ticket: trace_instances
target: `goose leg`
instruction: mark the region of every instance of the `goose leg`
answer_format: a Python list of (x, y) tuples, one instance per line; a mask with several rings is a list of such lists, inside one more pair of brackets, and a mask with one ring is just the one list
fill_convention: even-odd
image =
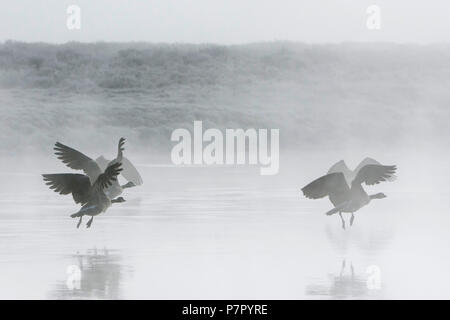
[(339, 212), (339, 215), (341, 219), (342, 223), (342, 227), (345, 231), (345, 220), (343, 219), (342, 212)]
[(78, 229), (82, 221), (82, 217), (81, 215), (77, 224), (77, 227)]
[(93, 215), (89, 221), (88, 221), (86, 225), (88, 229), (89, 228), (90, 228), (91, 225), (93, 221)]
[(351, 227), (354, 221), (354, 213), (352, 213), (350, 220), (350, 225)]
[(353, 265), (351, 262), (351, 279), (353, 280), (355, 275)]
[(339, 277), (342, 278), (343, 275), (345, 270), (346, 265), (346, 261), (347, 260), (343, 259), (341, 267), (341, 269)]

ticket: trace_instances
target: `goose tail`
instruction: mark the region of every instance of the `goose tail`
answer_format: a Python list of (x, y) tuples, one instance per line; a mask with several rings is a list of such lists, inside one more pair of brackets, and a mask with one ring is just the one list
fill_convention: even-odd
[(340, 208), (333, 208), (333, 209), (325, 213), (325, 214), (329, 216), (334, 214), (338, 213)]
[(331, 210), (325, 213), (329, 216), (335, 214), (343, 210), (349, 202), (345, 202), (337, 206)]
[(74, 218), (79, 217), (83, 215), (83, 213), (79, 212), (75, 213), (74, 213), (69, 216), (72, 218)]

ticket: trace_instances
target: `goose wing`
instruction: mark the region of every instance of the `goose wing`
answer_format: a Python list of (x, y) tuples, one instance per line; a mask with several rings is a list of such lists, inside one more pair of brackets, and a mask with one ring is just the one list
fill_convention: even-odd
[(98, 177), (102, 172), (100, 168), (96, 162), (92, 159), (80, 152), (61, 143), (57, 142), (55, 145), (54, 149), (58, 159), (59, 159), (69, 167), (76, 170), (83, 170), (85, 174), (89, 177), (91, 184), (92, 184), (96, 181)]
[[(143, 184), (143, 180), (141, 176), (135, 167), (131, 162), (131, 161), (124, 156), (122, 158), (122, 166), (123, 170), (120, 174), (128, 181), (134, 183), (134, 185), (138, 186)], [(96, 159), (97, 163), (101, 169), (101, 170), (105, 170), (111, 161), (106, 159), (102, 156), (101, 156)]]
[(344, 160), (340, 160), (331, 167), (330, 168), (327, 173), (333, 173), (337, 172), (350, 173), (351, 171), (346, 164)]
[(366, 157), (361, 161), (355, 169), (354, 172), (357, 174), (361, 168), (365, 166), (366, 165), (370, 165), (368, 164), (375, 165), (382, 165), (378, 161), (372, 158), (368, 157)]
[(91, 194), (91, 186), (90, 181), (88, 176), (80, 174), (43, 174), (43, 179), (49, 187), (49, 188), (62, 195), (72, 194), (75, 203), (79, 203), (83, 205), (88, 202)]
[(94, 188), (98, 188), (102, 190), (110, 186), (111, 186), (114, 181), (117, 181), (117, 177), (120, 172), (122, 171), (121, 164), (122, 163), (111, 163), (106, 169), (103, 173), (99, 175), (93, 186)]
[(98, 165), (103, 172), (107, 167), (110, 162), (110, 160), (106, 159), (103, 155), (99, 157), (95, 160)]
[(133, 164), (125, 157), (123, 155), (125, 139), (124, 138), (120, 138), (118, 146), (118, 152), (117, 156), (113, 161), (109, 161), (102, 156), (96, 159), (97, 163), (101, 168), (105, 168), (109, 165), (120, 162), (122, 164), (121, 168), (122, 168), (121, 174), (127, 181), (131, 182), (136, 186), (144, 184), (142, 178), (137, 170)]
[(124, 138), (120, 138), (119, 140), (118, 147), (118, 152), (116, 158), (109, 162), (108, 165), (108, 166), (114, 163), (122, 163), (123, 154), (124, 148), (125, 139)]
[[(342, 172), (337, 172), (328, 174), (317, 179), (310, 183), (302, 189), (303, 194), (308, 198), (313, 199), (318, 199), (323, 197), (328, 196), (332, 199), (339, 198), (346, 199), (350, 191), (349, 187)], [(343, 201), (336, 201), (340, 203)]]
[(346, 181), (349, 186), (354, 176), (352, 171), (349, 169), (344, 160), (340, 160), (340, 161), (336, 163), (328, 170), (328, 174), (330, 173), (334, 173), (341, 172), (343, 173)]
[(393, 177), (396, 170), (396, 166), (394, 165), (385, 166), (385, 165), (368, 164), (361, 168), (358, 173), (354, 180), (353, 179), (352, 184), (360, 184), (364, 183), (367, 185), (372, 185), (377, 184), (383, 181), (387, 181)]
[[(358, 173), (364, 166), (369, 165), (382, 165), (381, 163), (374, 159), (369, 157), (366, 157), (357, 167), (354, 172), (355, 172), (356, 176)], [(396, 175), (392, 175), (388, 178), (386, 179), (389, 181), (393, 181), (396, 179)]]
[(122, 166), (123, 170), (121, 173), (124, 178), (128, 181), (134, 183), (136, 186), (144, 184), (142, 179), (141, 176), (133, 164), (125, 157), (123, 157), (122, 160)]

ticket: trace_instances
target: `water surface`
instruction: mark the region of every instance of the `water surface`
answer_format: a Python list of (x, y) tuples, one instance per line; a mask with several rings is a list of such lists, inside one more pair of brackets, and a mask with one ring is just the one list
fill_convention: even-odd
[[(64, 299), (337, 299), (448, 298), (450, 257), (448, 249), (448, 197), (427, 192), (395, 191), (395, 184), (386, 185), (388, 198), (373, 203), (357, 213), (354, 225), (343, 231), (338, 216), (328, 217), (323, 214), (330, 206), (329, 200), (314, 201), (302, 199), (296, 180), (273, 179), (257, 176), (257, 168), (155, 168), (142, 166), (145, 184), (141, 187), (127, 190), (123, 195), (128, 201), (111, 207), (106, 213), (95, 218), (91, 229), (85, 229), (86, 220), (79, 229), (69, 215), (79, 209), (68, 196), (60, 196), (47, 189), (35, 172), (26, 174), (2, 173), (3, 180), (16, 181), (15, 186), (1, 189), (0, 222), (0, 298)], [(372, 285), (377, 270), (379, 287)], [(424, 196), (431, 199), (432, 206), (423, 201)]]

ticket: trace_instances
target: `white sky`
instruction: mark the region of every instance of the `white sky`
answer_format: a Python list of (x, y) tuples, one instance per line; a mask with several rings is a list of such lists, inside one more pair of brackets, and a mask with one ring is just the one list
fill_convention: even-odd
[[(426, 43), (441, 42), (450, 42), (450, 2), (446, 0), (299, 0), (71, 0), (23, 0), (7, 1), (3, 0), (0, 7), (0, 42), (8, 39), (32, 42), (40, 41), (60, 43), (70, 41), (132, 41), (201, 43), (209, 42), (226, 44), (278, 40), (287, 40), (309, 42), (381, 41)], [(368, 30), (366, 26), (366, 8), (374, 3), (381, 8), (382, 19), (381, 30)], [(75, 4), (81, 8), (81, 30), (68, 30), (66, 26), (67, 6)]]

